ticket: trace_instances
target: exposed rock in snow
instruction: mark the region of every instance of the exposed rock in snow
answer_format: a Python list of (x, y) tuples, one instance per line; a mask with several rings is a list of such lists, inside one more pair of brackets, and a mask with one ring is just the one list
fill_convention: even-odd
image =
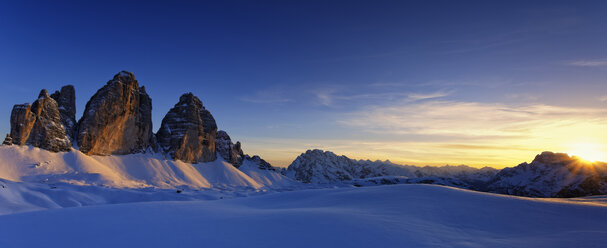
[(191, 93), (181, 95), (178, 103), (172, 108), (169, 111), (163, 119), (161, 126), (156, 135), (159, 144), (162, 149), (174, 159), (192, 163), (203, 162), (207, 162), (216, 160), (216, 144), (217, 126), (213, 117), (209, 111), (205, 109), (201, 101)]
[(13, 143), (12, 139), (10, 135), (11, 134), (7, 134), (2, 144), (3, 145), (12, 145)]
[(11, 114), (11, 136), (13, 144), (23, 145), (27, 144), (54, 152), (70, 150), (71, 144), (66, 135), (65, 130), (61, 122), (58, 106), (56, 101), (49, 96), (47, 90), (43, 89), (40, 93), (38, 99), (31, 105), (27, 104), (15, 105)]
[(60, 91), (55, 91), (51, 96), (58, 104), (61, 121), (65, 129), (66, 134), (73, 142), (76, 125), (75, 113), (76, 115), (75, 94), (75, 90), (73, 85), (67, 85), (62, 87)]
[(216, 149), (220, 156), (228, 162), (232, 164), (237, 168), (241, 165), (244, 158), (244, 154), (241, 148), (240, 142), (236, 142), (236, 144), (232, 143), (230, 136), (223, 130), (219, 130), (217, 133), (216, 142)]
[(572, 197), (594, 195), (607, 194), (607, 164), (599, 162), (589, 162), (561, 153), (544, 152), (536, 157), (531, 163), (524, 163), (512, 168), (504, 168), (481, 189), (485, 191), (515, 195), (538, 197)]
[(257, 165), (257, 168), (264, 170), (268, 170), (275, 171), (275, 169), (271, 164), (267, 162), (259, 156), (257, 155), (252, 156), (246, 155), (245, 154), (244, 161), (247, 161)]
[(78, 123), (78, 131), (77, 138), (79, 147), (82, 152), (91, 155), (131, 154), (143, 152), (148, 149), (156, 147), (152, 129), (152, 122), (151, 118), (152, 102), (144, 87), (140, 87), (133, 74), (129, 72), (123, 71), (117, 74), (88, 101), (83, 116)]

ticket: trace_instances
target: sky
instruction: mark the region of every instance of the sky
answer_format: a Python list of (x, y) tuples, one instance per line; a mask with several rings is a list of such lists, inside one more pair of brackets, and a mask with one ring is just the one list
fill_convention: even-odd
[(88, 99), (120, 70), (131, 71), (153, 100), (153, 123), (155, 132), (165, 115), (183, 93), (193, 92), (213, 114), (220, 129), (227, 131), (233, 139), (242, 142), (245, 153), (258, 154), (276, 166), (285, 166), (307, 149), (325, 149), (357, 159), (385, 160), (410, 165), (459, 165), (505, 167), (532, 160), (541, 151), (565, 152), (589, 159), (607, 160), (607, 17), (607, 2), (601, 1), (170, 1), (163, 2), (144, 1), (0, 1), (0, 133), (10, 132), (10, 112), (14, 104), (34, 101), (40, 89), (45, 88), (52, 92), (67, 84), (75, 85), (79, 119)]

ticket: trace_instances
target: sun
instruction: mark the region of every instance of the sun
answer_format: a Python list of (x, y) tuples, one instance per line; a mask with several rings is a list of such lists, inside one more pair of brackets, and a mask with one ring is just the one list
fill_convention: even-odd
[(594, 162), (595, 161), (607, 161), (607, 152), (601, 145), (594, 143), (577, 143), (572, 145), (570, 151), (567, 153), (570, 155), (579, 157), (585, 160)]

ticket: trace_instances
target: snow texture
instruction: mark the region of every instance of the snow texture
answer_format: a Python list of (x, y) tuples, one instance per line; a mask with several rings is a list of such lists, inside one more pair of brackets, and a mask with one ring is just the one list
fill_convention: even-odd
[(0, 216), (0, 247), (252, 247), (537, 247), (602, 247), (607, 241), (607, 206), (591, 202), (576, 202), (565, 200), (542, 200), (490, 194), (432, 185), (393, 185), (373, 187), (306, 190), (210, 201), (132, 203), (61, 209)]

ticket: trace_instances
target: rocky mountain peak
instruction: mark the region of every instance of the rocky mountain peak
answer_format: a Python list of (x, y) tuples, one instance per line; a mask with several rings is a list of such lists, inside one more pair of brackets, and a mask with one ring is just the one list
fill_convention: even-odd
[(569, 163), (572, 161), (576, 159), (572, 157), (565, 153), (555, 153), (547, 151), (545, 151), (540, 154), (536, 155), (536, 156), (532, 162), (532, 164), (552, 164), (565, 163)]
[(217, 126), (215, 120), (209, 111), (204, 108), (199, 98), (190, 93), (185, 93), (179, 99), (179, 101), (164, 117), (160, 128), (156, 135), (159, 144), (162, 149), (174, 159), (192, 163), (214, 161), (216, 158), (216, 144)]
[(114, 74), (113, 80), (107, 83), (115, 82), (117, 81), (125, 83), (132, 82), (136, 82), (134, 74), (132, 72), (124, 71), (125, 70), (121, 71), (115, 75)]
[(150, 148), (155, 149), (155, 142), (152, 130), (151, 112), (152, 108), (152, 101), (143, 88), (140, 87), (132, 72), (122, 71), (117, 74), (88, 101), (83, 115), (78, 124), (77, 140), (81, 151), (86, 154), (99, 155), (124, 154), (143, 152)]
[(26, 144), (56, 152), (63, 151), (68, 151), (71, 147), (71, 143), (67, 137), (63, 126), (61, 122), (58, 105), (56, 101), (50, 97), (47, 90), (43, 89), (39, 94), (38, 99), (32, 104), (19, 104), (14, 106), (11, 115), (11, 129), (10, 140), (15, 144), (22, 145)]
[(42, 89), (39, 94), (38, 99), (42, 98), (46, 98), (50, 97), (48, 91), (46, 89)]

